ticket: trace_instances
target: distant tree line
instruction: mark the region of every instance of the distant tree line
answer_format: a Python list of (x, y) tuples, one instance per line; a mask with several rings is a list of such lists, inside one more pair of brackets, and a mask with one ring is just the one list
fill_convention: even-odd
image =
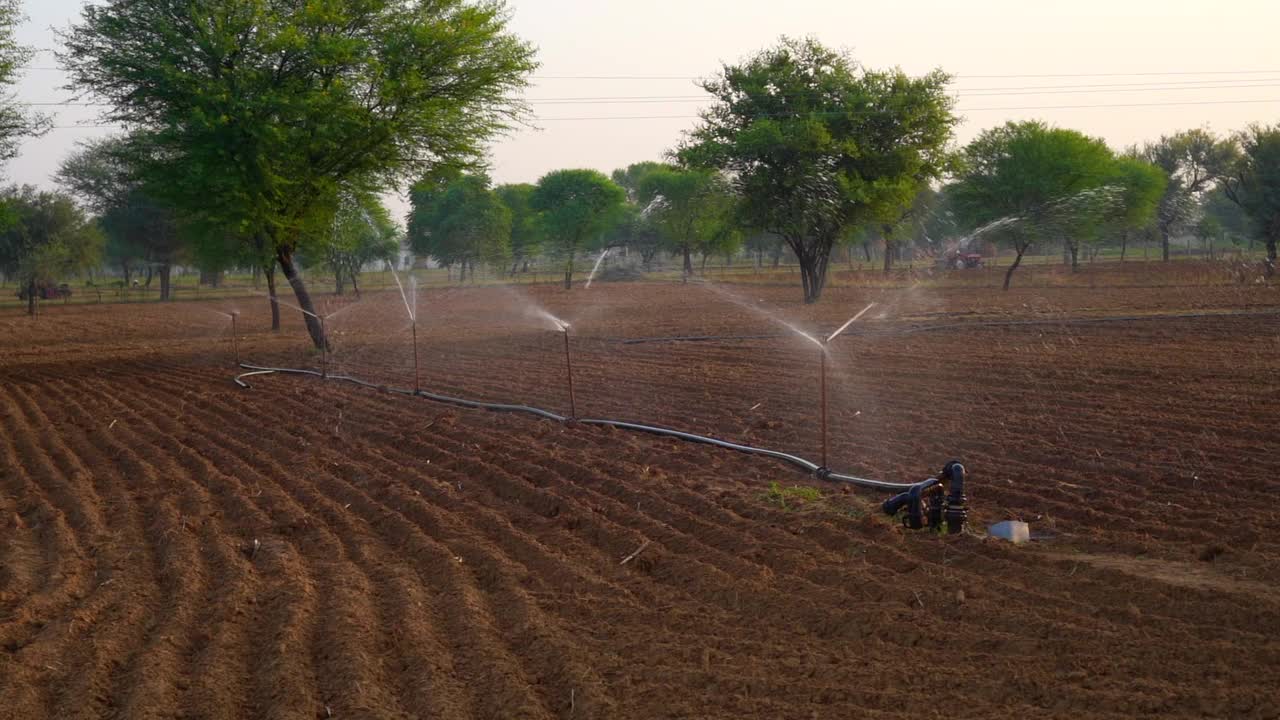
[[(205, 2), (106, 0), (83, 8), (79, 22), (62, 34), (59, 57), (73, 88), (108, 108), (103, 116), (129, 132), (79, 145), (56, 174), (62, 193), (10, 187), (0, 198), (0, 272), (31, 289), (105, 263), (127, 283), (159, 281), (161, 299), (171, 297), (171, 269), (191, 265), (211, 274), (244, 267), (265, 278), (278, 328), (277, 273), (288, 283), (298, 306), (315, 311), (303, 268), (330, 273), (336, 293), (359, 292), (361, 269), (396, 257), (402, 244), (467, 280), (481, 267), (512, 274), (551, 262), (571, 288), (575, 271), (602, 252), (621, 247), (647, 268), (664, 255), (676, 260), (686, 281), (703, 270), (709, 258), (749, 253), (759, 265), (789, 257), (798, 263), (805, 302), (821, 298), (835, 248), (869, 261), (879, 252), (885, 271), (918, 250), (938, 256), (996, 245), (1014, 256), (1004, 279), (1008, 289), (1026, 252), (1058, 251), (1073, 269), (1105, 248), (1159, 241), (1165, 261), (1175, 236), (1225, 243), (1263, 243), (1265, 275), (1274, 273), (1280, 230), (1280, 126), (1257, 125), (1227, 137), (1194, 129), (1120, 151), (1082, 133), (1034, 120), (987, 129), (964, 148), (953, 144), (957, 118), (947, 73), (872, 69), (811, 39), (786, 38), (703, 81), (709, 100), (699, 122), (663, 157), (604, 174), (587, 168), (555, 170), (532, 184), (495, 185), (485, 170), (487, 143), (528, 116), (520, 95), (536, 65), (533, 48), (508, 31), (508, 11), (500, 0), (382, 0), (322, 4), (246, 0)], [(0, 100), (0, 160), (12, 157), (22, 139), (47, 131), (50, 121), (11, 100)], [(0, 0), (0, 86), (11, 85), (31, 53), (12, 39), (21, 17), (19, 0)], [(378, 196), (407, 187), (412, 208), (402, 237)], [(306, 316), (315, 346), (327, 344), (322, 323)]]

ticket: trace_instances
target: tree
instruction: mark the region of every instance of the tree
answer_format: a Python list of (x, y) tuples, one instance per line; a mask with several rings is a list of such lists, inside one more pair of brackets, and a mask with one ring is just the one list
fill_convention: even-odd
[(473, 278), (476, 261), (496, 266), (504, 265), (511, 255), (512, 213), (490, 188), (488, 178), (482, 175), (464, 175), (446, 186), (445, 190), (424, 210), (428, 215), (414, 218), (415, 225), (426, 233), (415, 246), (415, 251), (420, 251), (446, 266), (459, 265), (461, 269), (459, 280), (464, 281), (469, 267)]
[(44, 135), (51, 128), (52, 122), (49, 116), (31, 111), (29, 107), (12, 96), (4, 95), (3, 91), (14, 86), (18, 80), (22, 69), (34, 56), (34, 51), (16, 42), (16, 28), (26, 19), (23, 14), (21, 0), (0, 0), (0, 162), (11, 160), (17, 156), (22, 139)]
[(160, 300), (171, 300), (171, 268), (185, 257), (187, 248), (176, 216), (168, 207), (156, 199), (159, 193), (144, 186), (136, 158), (130, 154), (128, 140), (120, 136), (85, 142), (62, 163), (56, 175), (57, 182), (83, 201), (100, 217), (100, 225), (107, 238), (108, 256), (122, 269), (125, 285), (129, 284), (131, 271), (137, 264), (148, 268), (148, 283), (153, 267), (160, 276)]
[(399, 248), (398, 232), (387, 210), (373, 194), (345, 195), (335, 213), (323, 246), (323, 264), (334, 274), (336, 294), (343, 295), (345, 283), (349, 281), (358, 298), (360, 292), (358, 281), (359, 272), (368, 264), (375, 261), (390, 262), (395, 258)]
[(1229, 198), (1239, 206), (1249, 218), (1265, 244), (1266, 250), (1265, 272), (1268, 278), (1274, 274), (1277, 260), (1277, 246), (1280, 241), (1280, 124), (1272, 126), (1255, 124), (1235, 136), (1241, 153), (1223, 178), (1223, 190)]
[(952, 112), (953, 101), (945, 91), (950, 78), (939, 70), (915, 79), (898, 70), (874, 71), (861, 69), (849, 56), (829, 50), (813, 40), (787, 39), (738, 65), (725, 65), (719, 76), (702, 84), (717, 100), (676, 152), (683, 164), (722, 170), (734, 179), (746, 225), (781, 235), (800, 261), (805, 303), (820, 299), (832, 245), (850, 227), (885, 217), (909, 204), (921, 184), (941, 177), (950, 162), (947, 147), (958, 119)]
[[(131, 138), (149, 181), (185, 219), (219, 229), (276, 259), (303, 310), (315, 310), (294, 258), (302, 245), (332, 218), (342, 191), (376, 192), (391, 189), (439, 164), (479, 158), (484, 142), (522, 116), (524, 108), (514, 97), (535, 65), (533, 48), (507, 32), (508, 13), (502, 0), (361, 0), (357, 2), (304, 2), (300, 0), (107, 0), (83, 8), (81, 21), (63, 36), (65, 50), (59, 55), (74, 88), (110, 106), (104, 118), (138, 130)], [(304, 318), (316, 347), (327, 347), (321, 323), (310, 313)]]
[(589, 243), (601, 233), (623, 210), (626, 195), (624, 190), (597, 170), (555, 170), (540, 179), (530, 199), (533, 208), (541, 213), (544, 229), (555, 253), (565, 263), (564, 288), (571, 289), (575, 258), (579, 252), (589, 249)]
[(512, 259), (511, 273), (514, 274), (521, 262), (527, 272), (529, 261), (540, 253), (544, 238), (539, 216), (532, 206), (531, 201), (535, 186), (526, 183), (501, 185), (493, 189), (497, 196), (510, 212), (510, 252)]
[(725, 231), (732, 220), (730, 216), (733, 200), (729, 184), (718, 172), (699, 169), (680, 169), (663, 167), (652, 169), (643, 176), (639, 186), (638, 199), (662, 235), (667, 249), (683, 258), (683, 276), (686, 282), (693, 273), (692, 254), (700, 251), (704, 256), (732, 237)]
[(1135, 156), (1127, 154), (1116, 158), (1109, 182), (1120, 189), (1114, 198), (1118, 204), (1104, 209), (1102, 220), (1093, 238), (1096, 242), (1106, 238), (1117, 238), (1121, 241), (1122, 261), (1127, 248), (1129, 237), (1150, 224), (1156, 215), (1168, 181), (1161, 169)]
[(986, 234), (1006, 242), (1015, 250), (1016, 258), (1005, 273), (1004, 289), (1009, 290), (1012, 277), (1027, 250), (1035, 243), (1047, 238), (1064, 239), (1071, 236), (1087, 218), (1077, 216), (1083, 193), (1100, 188), (1113, 178), (1115, 167), (1113, 154), (1102, 140), (1088, 137), (1076, 131), (1051, 127), (1040, 121), (1012, 122), (984, 131), (964, 149), (961, 166), (947, 192), (958, 219), (977, 229), (970, 237)]
[(626, 191), (628, 203), (640, 204), (640, 191), (643, 180), (646, 175), (655, 170), (671, 170), (673, 166), (665, 163), (653, 161), (643, 161), (628, 166), (624, 169), (615, 169), (611, 175), (611, 179)]
[(1234, 155), (1234, 149), (1229, 141), (1220, 140), (1207, 130), (1195, 129), (1161, 137), (1158, 141), (1145, 145), (1141, 152), (1145, 159), (1162, 170), (1168, 179), (1156, 213), (1156, 224), (1161, 236), (1163, 261), (1170, 261), (1170, 239), (1176, 233), (1189, 228), (1195, 219), (1197, 200), (1201, 194), (1212, 187), (1218, 177), (1227, 171)]
[(102, 235), (71, 198), (64, 194), (38, 190), (30, 186), (8, 188), (0, 198), (7, 211), (8, 221), (0, 236), (0, 272), (16, 279), (25, 290), (29, 314), (34, 315), (38, 287), (55, 283), (67, 276), (93, 266), (100, 261), (103, 239)]

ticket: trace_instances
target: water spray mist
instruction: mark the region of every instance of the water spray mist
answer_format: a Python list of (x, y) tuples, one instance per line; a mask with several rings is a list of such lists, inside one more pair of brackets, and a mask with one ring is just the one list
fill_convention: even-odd
[(819, 373), (820, 383), (820, 424), (821, 446), (821, 461), (823, 469), (829, 467), (828, 446), (828, 411), (827, 388), (827, 358), (829, 345), (855, 322), (872, 309), (877, 303), (871, 303), (847, 321), (823, 341), (818, 343), (820, 363)]

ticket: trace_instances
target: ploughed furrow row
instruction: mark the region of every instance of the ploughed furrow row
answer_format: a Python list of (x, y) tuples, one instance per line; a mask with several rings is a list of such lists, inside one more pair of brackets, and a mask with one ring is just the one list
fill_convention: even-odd
[[(197, 568), (189, 539), (176, 535), (171, 497), (161, 491), (160, 474), (133, 454), (128, 443), (115, 440), (130, 420), (118, 405), (99, 408), (86, 406), (94, 394), (80, 389), (64, 390), (61, 382), (45, 379), (42, 385), (48, 407), (75, 420), (47, 418), (84, 466), (82, 472), (99, 487), (106, 517), (117, 529), (114, 536), (102, 543), (102, 552), (114, 557), (111, 579), (71, 614), (77, 622), (69, 628), (61, 649), (64, 674), (54, 683), (59, 690), (49, 714), (60, 717), (143, 716), (138, 706), (127, 706), (120, 696), (120, 689), (133, 686), (130, 669), (145, 648), (161, 642), (159, 619), (169, 602), (184, 603), (191, 589), (181, 583), (169, 583), (172, 568)], [(157, 710), (164, 712), (163, 700), (156, 699)]]
[[(132, 648), (144, 631), (147, 612), (155, 599), (155, 578), (150, 542), (139, 534), (140, 516), (131, 511), (132, 500), (123, 499), (112, 479), (96, 482), (94, 472), (77, 453), (74, 438), (79, 432), (75, 425), (63, 421), (58, 403), (47, 396), (47, 386), (11, 386), (11, 395), (30, 423), (18, 433), (28, 438), (25, 458), (37, 468), (38, 478), (57, 497), (68, 499), (70, 525), (83, 528), (82, 546), (94, 559), (88, 587), (71, 596), (56, 616), (34, 619), (37, 630), (21, 648), (17, 660), (44, 670), (43, 686), (52, 690), (45, 707), (54, 716), (74, 717), (91, 716), (105, 703), (110, 704), (103, 694), (112, 668), (112, 650)], [(78, 645), (92, 636), (94, 644), (87, 654)], [(99, 636), (91, 633), (100, 623), (109, 628)], [(106, 488), (104, 496), (99, 494), (98, 486)], [(37, 442), (28, 433), (39, 436)]]
[(91, 559), (92, 545), (83, 528), (73, 524), (73, 505), (64, 505), (63, 489), (51, 475), (57, 472), (39, 450), (31, 435), (31, 421), (27, 408), (15, 399), (17, 381), (0, 382), (0, 449), (3, 453), (4, 466), (0, 476), (6, 494), (14, 503), (2, 525), (6, 560), (4, 593), (0, 600), (0, 696), (15, 715), (41, 716), (52, 688), (45, 678), (58, 670), (51, 663), (56, 661), (56, 643), (35, 644), (43, 629), (106, 580), (98, 580), (99, 566)]
[[(528, 672), (536, 674), (538, 692), (546, 694), (548, 687), (576, 689), (579, 694), (575, 702), (607, 708), (608, 702), (587, 664), (573, 659), (572, 643), (566, 642), (557, 626), (543, 617), (519, 586), (539, 572), (539, 568), (517, 566), (504, 554), (481, 549), (474, 541), (475, 529), (457, 526), (454, 516), (442, 515), (420, 498), (386, 492), (393, 486), (404, 485), (388, 476), (378, 477), (375, 483), (362, 475), (343, 480), (328, 471), (328, 467), (340, 468), (352, 457), (335, 449), (322, 451), (302, 469), (317, 482), (321, 491), (343, 503), (343, 507), (368, 518), (369, 529), (381, 537), (390, 534), (388, 552), (396, 552), (407, 536), (426, 534), (431, 541), (442, 543), (448, 553), (441, 557), (448, 567), (464, 566), (477, 575), (478, 585), (493, 609), (491, 616), (499, 631), (494, 637), (504, 638), (519, 651), (511, 656), (523, 660)], [(575, 701), (571, 696), (546, 700), (550, 706), (570, 705)], [(335, 441), (319, 433), (308, 431), (316, 444)], [(438, 574), (439, 567), (423, 568), (424, 581)], [(415, 513), (404, 507), (406, 503), (414, 510), (428, 509), (430, 514)], [(510, 708), (494, 707), (494, 713), (511, 712)]]
[[(424, 587), (436, 587), (444, 576), (450, 577), (444, 597), (430, 599), (446, 615), (442, 620), (408, 617), (404, 623), (442, 629), (449, 642), (461, 643), (463, 647), (452, 649), (453, 662), (427, 659), (426, 667), (404, 666), (405, 677), (398, 684), (403, 688), (423, 685), (422, 675), (431, 667), (461, 667), (473, 696), (470, 700), (484, 717), (524, 716), (539, 717), (547, 715), (532, 684), (522, 679), (524, 672), (515, 656), (502, 650), (505, 636), (499, 620), (501, 613), (491, 610), (489, 602), (459, 561), (457, 551), (421, 534), (412, 540), (417, 547), (407, 555), (417, 561), (418, 580)], [(387, 510), (360, 499), (357, 492), (314, 461), (300, 461), (296, 467), (287, 469), (272, 462), (265, 463), (270, 475), (296, 495), (299, 506), (308, 507), (327, 523), (346, 528), (339, 534), (345, 537), (365, 536), (349, 519), (356, 509), (369, 509), (368, 528), (382, 528)], [(271, 420), (245, 427), (245, 417), (252, 417), (252, 407), (245, 412), (230, 413), (208, 404), (208, 422), (225, 428), (233, 418), (244, 429), (227, 435), (216, 433), (212, 443), (225, 452), (219, 461), (243, 466), (240, 456), (253, 455), (247, 443), (267, 441), (310, 444), (306, 437), (287, 437), (272, 428)], [(402, 541), (360, 551), (371, 559), (400, 555)], [(456, 693), (458, 685), (443, 674), (426, 677), (439, 691), (451, 688)], [(451, 698), (443, 691), (433, 702), (457, 704), (467, 699)], [(411, 612), (414, 608), (431, 609), (418, 604), (401, 607), (399, 612)], [(317, 494), (306, 489), (309, 484), (318, 485)], [(431, 644), (442, 648), (445, 640), (434, 640)], [(429, 563), (421, 560), (424, 551), (431, 556)], [(298, 416), (303, 426), (309, 425), (304, 416)], [(371, 635), (376, 631), (364, 628)]]
[[(198, 709), (194, 717), (231, 719), (249, 714), (245, 703), (249, 661), (248, 615), (256, 584), (238, 539), (247, 535), (237, 525), (249, 518), (251, 524), (266, 525), (264, 520), (253, 521), (259, 511), (245, 500), (249, 492), (235, 480), (221, 476), (181, 443), (185, 433), (173, 435), (159, 429), (150, 408), (143, 404), (119, 429), (119, 436), (103, 434), (112, 455), (126, 466), (143, 467), (143, 458), (167, 460), (163, 481), (148, 491), (165, 495), (172, 484), (179, 485), (187, 501), (176, 532), (169, 532), (165, 539), (175, 534), (194, 535), (206, 576), (201, 593), (190, 598), (196, 607), (182, 609), (189, 628), (176, 628), (168, 637), (176, 644), (181, 643), (180, 675), (174, 682), (173, 692)], [(84, 383), (67, 389), (67, 394), (78, 393), (88, 411), (107, 411), (125, 407), (113, 398), (105, 398), (93, 384)], [(174, 405), (161, 399), (161, 419), (176, 413)], [(134, 387), (128, 394), (155, 391), (149, 387)], [(184, 568), (171, 566), (173, 573), (185, 572)]]
[[(48, 386), (61, 397), (63, 403), (87, 418), (113, 417), (117, 424), (100, 436), (123, 475), (135, 482), (146, 481), (135, 493), (149, 501), (144, 523), (154, 553), (161, 601), (148, 620), (149, 625), (142, 646), (125, 653), (115, 680), (111, 704), (121, 717), (167, 717), (178, 713), (184, 692), (196, 681), (187, 660), (202, 644), (199, 617), (218, 583), (235, 584), (228, 577), (216, 575), (215, 567), (226, 567), (228, 556), (220, 526), (215, 520), (208, 491), (194, 482), (176, 460), (182, 453), (181, 448), (169, 447), (157, 452), (138, 452), (149, 444), (144, 438), (155, 426), (144, 420), (146, 409), (132, 407), (115, 397), (98, 393), (90, 383), (48, 382)], [(148, 388), (135, 388), (138, 395), (149, 396)], [(171, 405), (173, 400), (161, 399), (162, 404)]]
[[(315, 690), (319, 709), (327, 708), (331, 711), (372, 712), (391, 717), (400, 712), (394, 700), (387, 696), (389, 685), (379, 672), (383, 626), (372, 604), (372, 585), (359, 562), (353, 560), (339, 538), (351, 534), (349, 528), (335, 527), (334, 515), (324, 515), (318, 499), (307, 494), (289, 494), (287, 485), (279, 485), (277, 480), (264, 494), (271, 500), (289, 506), (308, 522), (314, 521), (317, 531), (306, 552), (296, 559), (312, 584), (308, 589), (318, 597), (314, 621), (297, 641), (307, 643), (316, 675), (326, 681)], [(287, 477), (282, 466), (273, 462), (257, 462), (270, 480)], [(199, 422), (201, 398), (193, 398), (186, 408), (184, 417)], [(205, 431), (215, 443), (236, 448), (218, 432)], [(251, 478), (247, 464), (242, 464), (238, 475)], [(177, 427), (170, 427), (166, 436), (182, 431)], [(286, 558), (282, 562), (289, 563), (295, 558)]]

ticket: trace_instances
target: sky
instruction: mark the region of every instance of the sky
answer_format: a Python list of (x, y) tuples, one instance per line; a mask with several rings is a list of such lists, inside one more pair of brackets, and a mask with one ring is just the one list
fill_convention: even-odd
[[(1224, 5), (1180, 0), (1077, 0), (1063, 3), (1028, 0), (927, 0), (873, 3), (850, 0), (510, 0), (511, 30), (538, 48), (541, 65), (526, 96), (539, 120), (494, 141), (490, 170), (496, 182), (535, 182), (543, 173), (560, 168), (593, 168), (606, 172), (638, 161), (660, 159), (694, 124), (705, 95), (694, 82), (775, 42), (780, 35), (809, 36), (846, 51), (868, 68), (898, 67), (915, 75), (939, 67), (956, 76), (953, 86), (963, 120), (956, 141), (963, 144), (983, 129), (1011, 120), (1036, 118), (1103, 138), (1118, 148), (1195, 126), (1226, 133), (1253, 122), (1280, 123), (1280, 56), (1274, 43), (1280, 23), (1280, 1), (1238, 0)], [(56, 33), (78, 19), (82, 0), (26, 0), (29, 22), (20, 30), (20, 41), (40, 50), (17, 90), (19, 100), (35, 103), (61, 102), (70, 96), (51, 50), (58, 45)], [(4, 171), (7, 181), (51, 187), (54, 170), (78, 140), (112, 132), (97, 125), (94, 108), (51, 106), (58, 129), (28, 143)], [(394, 213), (402, 215), (405, 203), (389, 197)]]

